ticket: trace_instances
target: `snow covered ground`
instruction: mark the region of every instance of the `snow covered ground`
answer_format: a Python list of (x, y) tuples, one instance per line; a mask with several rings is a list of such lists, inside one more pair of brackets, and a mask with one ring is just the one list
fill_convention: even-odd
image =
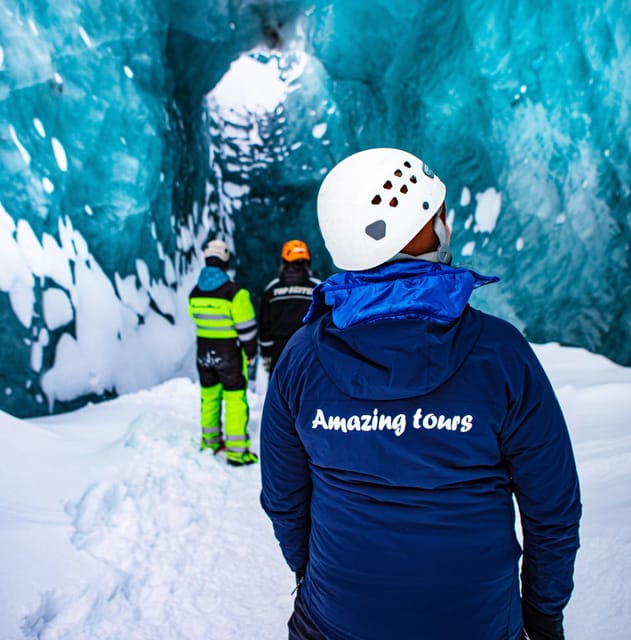
[[(286, 622), (292, 607), (293, 577), (285, 566), (269, 522), (258, 505), (260, 479), (258, 466), (232, 469), (222, 459), (198, 451), (198, 386), (184, 377), (153, 388), (67, 414), (26, 421), (0, 413), (0, 639), (81, 640), (275, 640), (286, 638)], [(566, 611), (566, 633), (570, 640), (631, 638), (631, 435), (627, 426), (631, 411), (631, 370), (584, 351), (551, 344), (535, 347), (554, 385), (570, 425), (582, 483), (584, 510), (581, 548), (577, 562), (575, 595)], [(252, 432), (255, 446), (266, 381), (259, 376), (258, 387), (250, 392)]]

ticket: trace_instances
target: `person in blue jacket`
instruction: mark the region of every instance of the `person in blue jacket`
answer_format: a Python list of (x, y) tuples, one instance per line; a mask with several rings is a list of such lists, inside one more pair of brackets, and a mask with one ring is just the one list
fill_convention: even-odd
[[(567, 427), (550, 382), (525, 338), (511, 324), (468, 305), (472, 290), (498, 280), (450, 265), (449, 234), (445, 221), (445, 186), (420, 159), (399, 149), (368, 149), (344, 159), (325, 176), (317, 200), (319, 227), (334, 263), (341, 270), (316, 287), (306, 323), (289, 341), (270, 379), (261, 424), (262, 505), (271, 520), (284, 557), (300, 583), (288, 629), (290, 640), (559, 640), (564, 637), (562, 612), (571, 595), (581, 509), (578, 477)], [(523, 534), (523, 553), (516, 537), (514, 496), (518, 504)]]

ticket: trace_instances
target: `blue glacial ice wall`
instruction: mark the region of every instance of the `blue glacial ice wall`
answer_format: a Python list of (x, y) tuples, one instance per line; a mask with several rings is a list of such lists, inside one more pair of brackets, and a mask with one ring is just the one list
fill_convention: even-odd
[(190, 342), (177, 290), (187, 279), (180, 262), (194, 247), (190, 215), (174, 212), (172, 201), (181, 146), (176, 108), (171, 99), (169, 79), (161, 54), (165, 47), (168, 13), (152, 2), (9, 2), (0, 6), (0, 273), (0, 395), (2, 408), (17, 415), (31, 415), (64, 408), (163, 380), (177, 370)]
[(423, 157), (446, 183), (456, 262), (500, 275), (503, 281), (476, 297), (476, 304), (515, 321), (531, 340), (576, 344), (631, 365), (630, 186), (631, 10), (626, 0), (480, 2), (324, 1), (79, 0), (5, 0), (0, 13), (0, 408), (22, 417), (56, 411), (153, 384), (174, 375), (193, 375), (193, 330), (186, 316), (186, 297), (201, 263), (200, 247), (207, 238), (220, 233), (236, 250), (236, 276), (258, 294), (277, 269), (280, 245), (290, 236), (304, 237), (313, 247), (315, 271), (324, 276), (331, 271), (314, 219), (314, 198), (323, 173), (349, 152), (372, 146), (401, 146)]

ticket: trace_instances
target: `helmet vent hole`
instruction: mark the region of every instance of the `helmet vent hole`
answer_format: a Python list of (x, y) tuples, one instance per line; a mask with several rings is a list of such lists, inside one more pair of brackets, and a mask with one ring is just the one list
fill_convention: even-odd
[(374, 196), (371, 202), (374, 205), (379, 205), (381, 202), (382, 201), (381, 196), (377, 194), (377, 195)]
[(408, 189), (406, 185), (402, 185), (400, 189), (401, 193), (406, 194), (408, 191)]
[(397, 207), (398, 205), (398, 201), (396, 197), (393, 197), (390, 201), (389, 203), (390, 207)]
[(431, 169), (424, 163), (423, 164), (423, 171), (425, 174), (427, 176), (432, 179), (436, 176), (435, 175)]
[(401, 177), (403, 175), (401, 170), (400, 169), (396, 169), (394, 172), (394, 175), (398, 177)]
[(417, 182), (417, 179), (415, 175), (412, 175), (410, 178), (410, 182), (414, 184), (418, 183)]
[(383, 185), (384, 188), (387, 189), (391, 189), (393, 185), (392, 184), (388, 179)]
[(370, 237), (375, 240), (380, 240), (384, 238), (386, 234), (386, 223), (382, 220), (377, 220), (370, 224), (365, 227), (365, 233)]
[(423, 209), (428, 210), (430, 206), (429, 203), (430, 202), (424, 201), (422, 205), (423, 207)]
[(410, 162), (406, 161), (403, 163), (406, 168), (411, 168), (411, 166)]

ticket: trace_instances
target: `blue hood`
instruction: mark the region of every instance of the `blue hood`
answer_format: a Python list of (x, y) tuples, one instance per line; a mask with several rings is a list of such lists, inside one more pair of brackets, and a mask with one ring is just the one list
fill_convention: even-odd
[[(332, 382), (344, 393), (356, 398), (400, 399), (427, 393), (437, 388), (455, 373), (477, 341), (481, 327), (478, 315), (472, 314), (472, 321), (462, 322), (462, 318), (470, 312), (468, 301), (474, 288), (498, 281), (497, 277), (480, 275), (467, 269), (422, 261), (409, 261), (389, 263), (365, 272), (345, 272), (334, 275), (315, 288), (312, 303), (304, 322), (316, 324), (313, 333), (315, 350)], [(358, 359), (362, 364), (361, 373), (357, 369)]]
[(229, 276), (223, 269), (213, 266), (202, 268), (198, 278), (198, 287), (203, 291), (213, 291), (229, 281)]

